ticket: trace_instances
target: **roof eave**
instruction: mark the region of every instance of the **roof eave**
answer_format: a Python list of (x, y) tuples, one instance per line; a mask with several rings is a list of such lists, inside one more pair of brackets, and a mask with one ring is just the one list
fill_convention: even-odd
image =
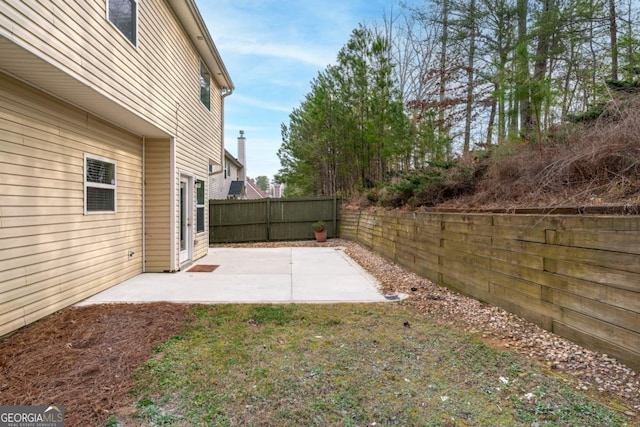
[(227, 150), (226, 149), (224, 150), (225, 154), (225, 159), (230, 161), (239, 168), (241, 168), (245, 166)]
[(201, 15), (196, 5), (194, 0), (168, 0), (168, 3), (178, 18), (201, 57), (211, 72), (213, 77), (216, 81), (224, 93), (228, 94), (233, 91), (235, 87), (213, 40)]

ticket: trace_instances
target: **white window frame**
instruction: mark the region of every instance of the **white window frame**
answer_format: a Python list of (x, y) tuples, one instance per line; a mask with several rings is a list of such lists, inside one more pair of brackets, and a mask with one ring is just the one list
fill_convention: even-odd
[[(207, 199), (206, 198), (206, 181), (196, 176), (194, 180), (194, 184), (196, 207), (196, 213), (195, 217), (196, 223), (196, 234), (201, 234), (207, 232), (206, 219), (206, 211), (205, 207)], [(203, 221), (202, 226), (203, 228), (200, 232), (198, 229), (199, 225), (198, 218), (198, 209), (203, 208), (203, 215), (202, 219)], [(198, 183), (202, 183), (203, 202), (202, 204), (198, 203)]]
[[(86, 153), (84, 153), (83, 175), (84, 189), (84, 215), (105, 214), (117, 214), (117, 162), (111, 159)], [(87, 181), (87, 160), (89, 159), (101, 161), (106, 163), (110, 163), (114, 165), (114, 175), (113, 184), (106, 184), (91, 182)], [(114, 210), (98, 211), (88, 210), (87, 206), (88, 204), (88, 195), (87, 188), (93, 188), (112, 189), (114, 193)]]
[(135, 16), (134, 41), (130, 40), (111, 19), (109, 15), (110, 5), (110, 0), (106, 0), (106, 19), (133, 47), (137, 48), (138, 42), (138, 33), (139, 11), (139, 5), (138, 0), (131, 0), (134, 4), (135, 12)]

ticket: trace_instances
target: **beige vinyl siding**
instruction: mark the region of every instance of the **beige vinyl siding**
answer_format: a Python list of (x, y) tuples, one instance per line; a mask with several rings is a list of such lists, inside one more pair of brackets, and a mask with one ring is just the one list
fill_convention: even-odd
[(145, 144), (145, 215), (146, 219), (145, 232), (146, 257), (145, 272), (162, 272), (171, 270), (171, 224), (170, 219), (171, 201), (171, 181), (169, 173), (169, 169), (171, 150), (171, 144), (169, 140), (154, 140), (146, 139)]
[(106, 18), (106, 0), (71, 1), (62, 3), (54, 0), (41, 0), (37, 9), (32, 2), (13, 2), (5, 5), (3, 12), (8, 19), (0, 21), (0, 29), (14, 41), (78, 80), (100, 92), (169, 134), (176, 134), (181, 145), (186, 144), (190, 153), (185, 160), (190, 167), (208, 164), (208, 158), (219, 159), (221, 151), (221, 108), (220, 89), (212, 80), (211, 91), (211, 112), (200, 103), (200, 57), (165, 0), (147, 0), (138, 2), (138, 44), (136, 49)]
[[(142, 272), (142, 146), (141, 139), (105, 123), (89, 114), (59, 101), (5, 75), (0, 72), (0, 335), (40, 318)], [(110, 158), (117, 162), (117, 214), (84, 215), (84, 153)], [(128, 251), (136, 253), (129, 259)]]
[[(67, 155), (66, 147), (56, 141), (68, 131), (59, 127), (58, 116), (67, 117), (69, 122), (86, 125), (88, 120), (99, 126), (96, 117), (107, 118), (110, 123), (138, 134), (137, 141), (145, 138), (151, 151), (146, 155), (145, 226), (145, 271), (166, 271), (178, 267), (179, 178), (181, 173), (205, 181), (207, 199), (210, 192), (207, 178), (209, 159), (220, 161), (222, 154), (222, 106), (221, 89), (215, 80), (211, 80), (211, 111), (200, 103), (200, 57), (194, 44), (178, 21), (168, 0), (146, 0), (138, 2), (138, 35), (136, 48), (106, 19), (106, 0), (72, 0), (61, 2), (55, 0), (19, 1), (4, 4), (0, 16), (0, 34), (23, 50), (10, 50), (0, 41), (7, 63), (14, 61), (18, 63), (12, 70), (24, 80), (80, 107), (60, 104), (61, 113), (52, 117), (45, 113), (40, 124), (29, 123), (29, 132), (38, 134), (36, 138), (53, 144), (16, 148), (10, 163), (22, 168), (7, 178), (7, 186), (18, 185), (24, 175), (54, 182), (36, 190), (62, 202), (50, 202), (51, 206), (35, 207), (30, 218), (20, 218), (21, 207), (9, 206), (11, 227), (65, 225), (71, 212), (77, 214), (82, 207), (83, 189), (68, 179), (69, 174), (77, 173), (82, 164), (77, 156), (63, 168), (46, 167), (50, 160), (62, 166)], [(141, 216), (141, 197), (136, 182), (141, 181), (142, 167), (123, 156), (103, 149), (89, 136), (81, 142), (87, 145), (86, 152), (118, 161), (118, 198), (117, 215)], [(193, 260), (205, 255), (208, 249), (208, 233), (194, 234)], [(34, 56), (56, 67), (33, 67)], [(22, 129), (13, 129), (7, 138), (21, 138)], [(22, 114), (30, 117), (31, 111), (15, 111), (17, 121)], [(16, 103), (20, 103), (21, 93), (9, 94)], [(31, 171), (32, 160), (45, 169)], [(208, 203), (205, 203), (205, 222), (208, 223)], [(175, 152), (169, 145), (172, 138), (175, 142)], [(105, 225), (113, 220), (103, 215)], [(193, 193), (194, 221), (196, 197)], [(75, 226), (83, 227), (86, 218)], [(124, 109), (113, 108), (114, 102)], [(26, 157), (28, 164), (20, 164)]]

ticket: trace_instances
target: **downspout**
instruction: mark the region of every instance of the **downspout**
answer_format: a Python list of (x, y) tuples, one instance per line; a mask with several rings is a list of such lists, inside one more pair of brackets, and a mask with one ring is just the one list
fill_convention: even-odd
[(226, 87), (221, 89), (221, 95), (222, 99), (223, 99), (228, 96), (232, 94), (233, 93), (233, 89), (231, 88), (226, 88)]
[(176, 181), (176, 139), (174, 136), (170, 141), (170, 174), (171, 178), (169, 192), (170, 190), (170, 197), (171, 203), (169, 204), (170, 210), (170, 243), (171, 247), (170, 254), (171, 258), (170, 271), (172, 273), (177, 271), (176, 260), (177, 256), (176, 249)]
[(221, 147), (221, 152), (220, 150), (221, 157), (220, 161), (221, 169), (219, 172), (215, 172), (209, 175), (217, 175), (223, 173), (225, 169), (225, 163), (224, 132), (224, 98), (225, 98), (233, 93), (233, 89), (226, 88), (222, 88), (221, 91), (221, 141), (220, 139)]
[(146, 203), (146, 137), (143, 137), (142, 140), (142, 273), (146, 273), (146, 209), (145, 211)]
[(221, 160), (221, 164), (224, 170), (225, 165), (224, 146), (224, 109), (225, 111), (224, 104), (224, 99), (229, 96), (233, 93), (233, 88), (229, 88), (223, 87), (221, 90)]

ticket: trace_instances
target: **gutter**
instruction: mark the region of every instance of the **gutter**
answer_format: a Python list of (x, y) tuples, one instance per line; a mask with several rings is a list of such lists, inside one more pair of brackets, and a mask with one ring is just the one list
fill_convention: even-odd
[[(214, 73), (214, 78), (222, 90), (229, 90), (233, 91), (234, 85), (226, 68), (219, 52), (195, 3), (195, 0), (183, 0), (183, 4), (187, 7), (189, 14), (184, 14), (179, 0), (173, 0), (168, 2), (174, 10), (182, 22), (194, 45), (198, 50), (203, 59), (207, 59), (213, 63), (207, 64)], [(194, 24), (196, 28), (193, 28)]]

